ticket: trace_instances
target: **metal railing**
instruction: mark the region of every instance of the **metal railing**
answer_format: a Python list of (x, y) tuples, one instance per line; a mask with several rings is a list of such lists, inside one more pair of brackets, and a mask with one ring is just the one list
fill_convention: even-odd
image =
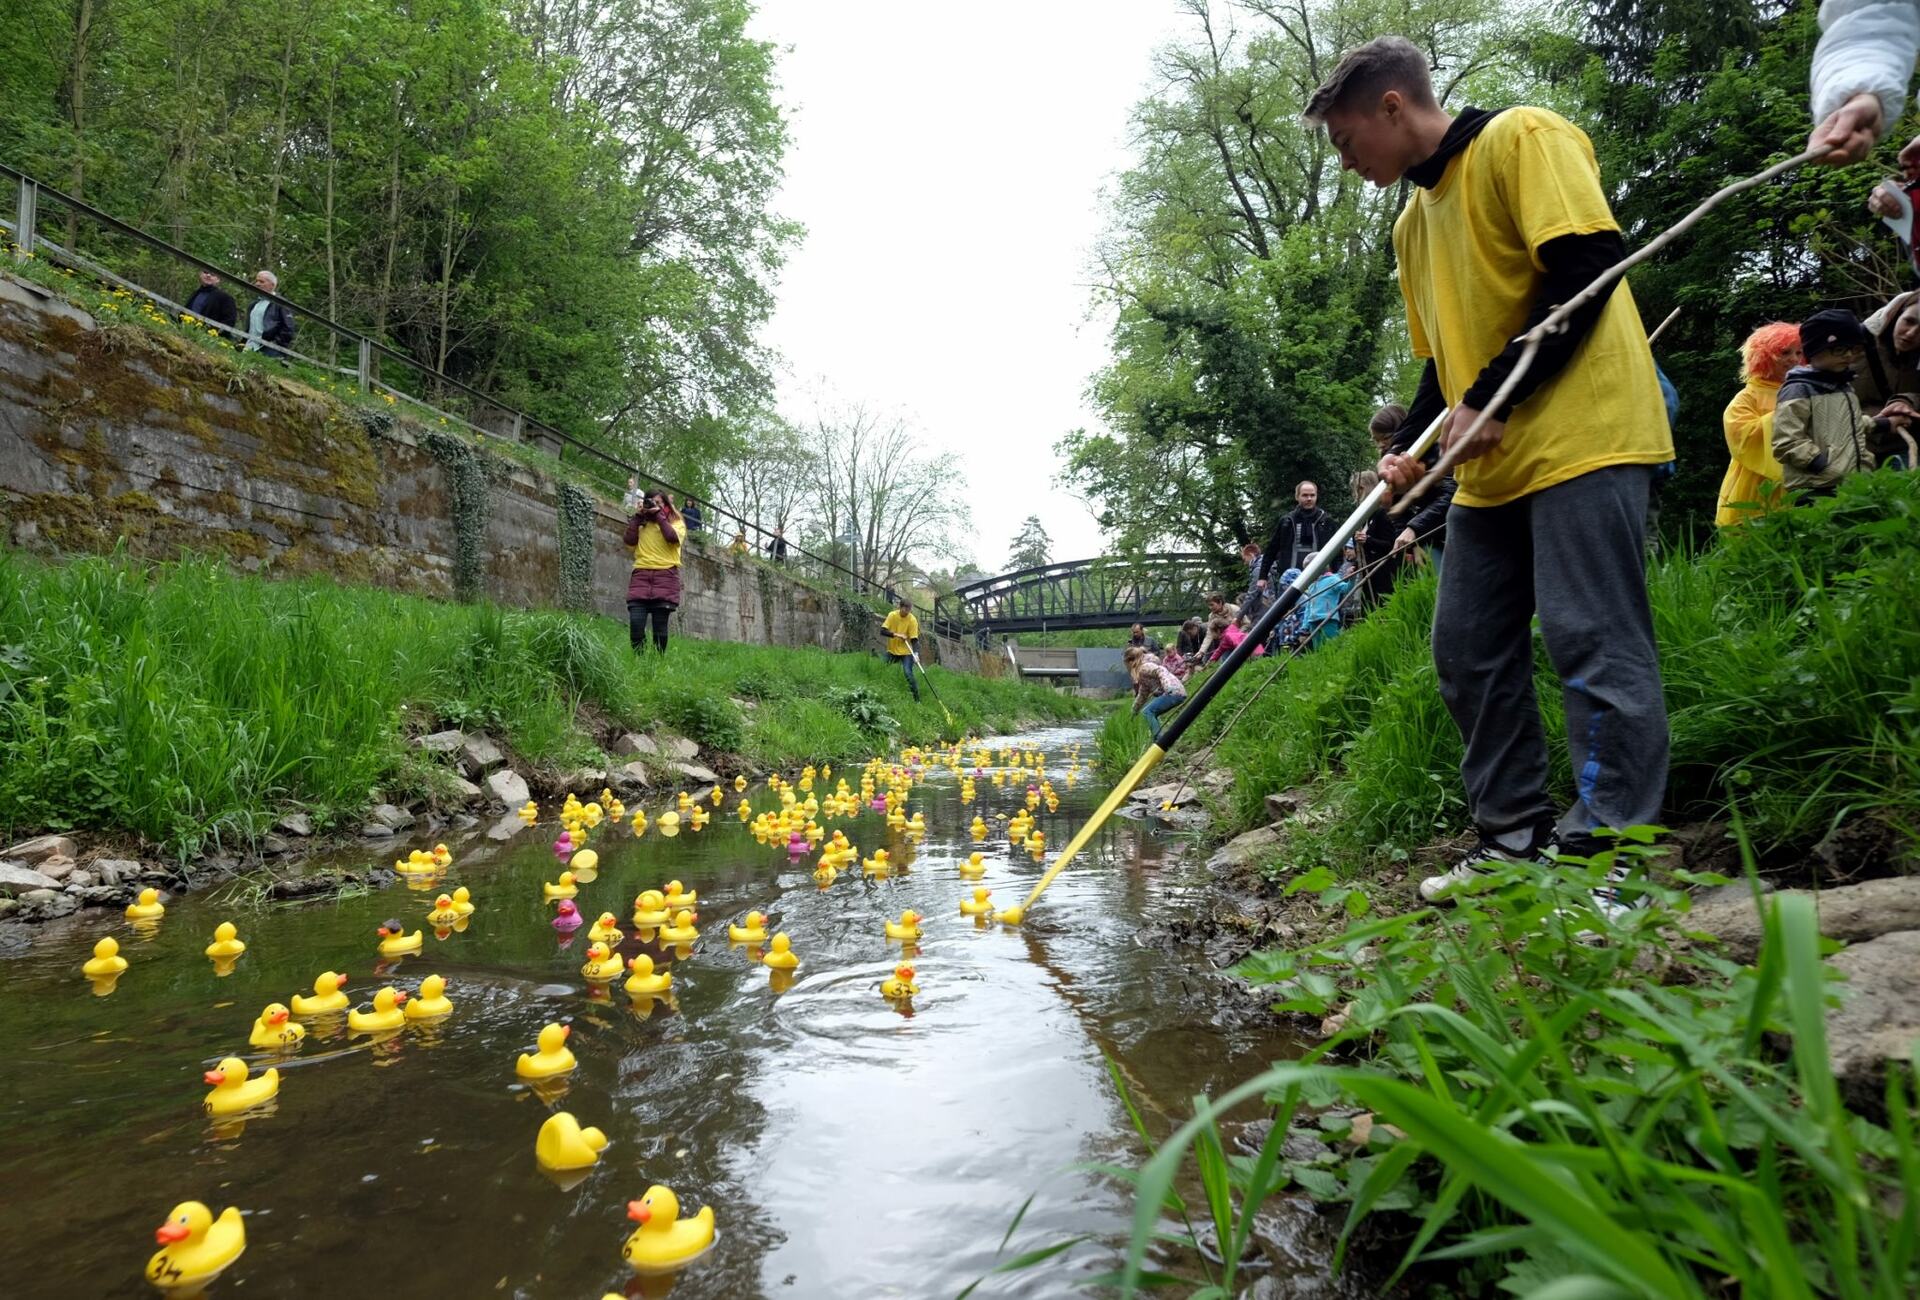
[[(265, 356), (288, 358), (330, 375), (353, 376), (360, 392), (383, 395), (493, 442), (528, 444), (566, 464), (571, 450), (575, 467), (612, 492), (622, 491), (621, 474), (671, 494), (678, 502), (699, 501), (702, 512), (703, 547), (729, 548), (718, 524), (749, 537), (748, 551), (767, 562), (830, 586), (847, 587), (857, 594), (895, 600), (895, 590), (710, 502), (548, 422), (502, 402), (482, 390), (415, 359), (385, 341), (342, 324), (267, 290), (0, 162), (0, 175), (13, 180), (17, 189), (13, 221), (0, 220), (21, 252), (66, 268), (85, 272), (182, 316), (186, 308), (165, 295), (115, 271), (91, 257), (46, 238), (42, 203), (48, 200), (151, 253), (279, 304), (293, 312), (298, 322), (326, 330), (330, 353), (337, 354), (343, 341), (355, 364), (349, 367), (283, 346), (262, 346)], [(973, 631), (969, 623), (915, 603), (924, 624), (940, 635), (963, 638)], [(421, 391), (413, 392), (382, 379), (381, 362), (393, 362), (417, 377)], [(247, 331), (196, 318), (193, 322), (245, 344)], [(505, 425), (504, 431), (480, 420)]]

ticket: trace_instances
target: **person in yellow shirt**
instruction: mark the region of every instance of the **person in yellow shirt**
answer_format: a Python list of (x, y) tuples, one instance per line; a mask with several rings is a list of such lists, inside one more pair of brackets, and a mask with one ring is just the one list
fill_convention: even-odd
[(1723, 428), (1731, 459), (1719, 491), (1715, 522), (1717, 526), (1731, 526), (1787, 503), (1782, 485), (1783, 469), (1770, 448), (1778, 392), (1788, 370), (1804, 363), (1798, 325), (1778, 320), (1758, 327), (1741, 346), (1743, 387), (1724, 410)]
[(625, 529), (624, 541), (635, 548), (627, 601), (630, 623), (630, 642), (636, 653), (646, 648), (649, 622), (653, 648), (664, 655), (667, 647), (669, 618), (682, 597), (680, 570), (683, 522), (667, 493), (654, 488), (641, 497)]
[[(1630, 288), (1623, 282), (1587, 305), (1545, 343), (1503, 406), (1489, 407), (1521, 355), (1517, 338), (1626, 255), (1588, 137), (1564, 118), (1535, 107), (1447, 112), (1433, 94), (1426, 53), (1400, 37), (1370, 40), (1345, 56), (1305, 107), (1306, 120), (1323, 125), (1344, 166), (1383, 189), (1407, 179), (1415, 185), (1392, 234), (1413, 351), (1427, 363), (1402, 437), (1378, 468), (1395, 492), (1412, 486), (1423, 467), (1400, 452), (1444, 409), (1453, 408), (1445, 442), (1466, 438), (1484, 410), (1490, 417), (1461, 449), (1432, 637), (1442, 697), (1464, 740), (1462, 774), (1480, 844), (1451, 870), (1421, 882), (1422, 896), (1438, 901), (1498, 860), (1549, 863), (1564, 855), (1595, 857), (1609, 849), (1602, 832), (1658, 822), (1668, 770), (1668, 731), (1644, 572), (1644, 536), (1653, 470), (1674, 456), (1653, 360)], [(1562, 691), (1576, 790), (1570, 808), (1558, 818), (1547, 787), (1548, 755), (1533, 683), (1532, 621), (1536, 615)], [(1593, 898), (1593, 910), (1612, 916), (1630, 905), (1619, 870)]]
[(919, 635), (919, 625), (910, 599), (901, 596), (895, 610), (891, 611), (882, 622), (882, 627), (889, 635), (887, 650), (889, 657), (902, 664), (907, 683), (915, 701), (919, 701), (918, 687), (914, 669), (914, 644)]

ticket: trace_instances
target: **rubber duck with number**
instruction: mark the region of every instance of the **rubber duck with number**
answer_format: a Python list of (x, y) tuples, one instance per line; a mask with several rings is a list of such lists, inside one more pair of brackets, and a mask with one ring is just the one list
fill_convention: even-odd
[(582, 976), (588, 981), (594, 983), (608, 983), (620, 976), (625, 968), (620, 959), (612, 954), (608, 945), (602, 942), (596, 942), (589, 945), (586, 960), (581, 969)]
[(203, 1079), (212, 1089), (203, 1100), (203, 1107), (208, 1115), (217, 1117), (232, 1115), (266, 1102), (277, 1094), (280, 1080), (279, 1070), (270, 1068), (257, 1078), (250, 1079), (248, 1066), (243, 1059), (228, 1056), (216, 1067), (205, 1072)]
[(916, 973), (913, 967), (903, 963), (895, 968), (893, 976), (883, 981), (881, 985), (881, 994), (890, 1000), (910, 998), (918, 993), (919, 989), (915, 979)]
[(920, 915), (910, 909), (902, 912), (899, 922), (888, 921), (884, 923), (885, 936), (889, 939), (907, 941), (916, 941), (921, 938)]
[(290, 1050), (299, 1046), (306, 1033), (305, 1027), (291, 1021), (288, 1007), (277, 1002), (267, 1005), (252, 1026), (249, 1039), (250, 1046), (263, 1049)]
[(603, 912), (589, 930), (588, 938), (590, 942), (602, 943), (612, 947), (620, 945), (623, 938), (622, 932), (617, 928), (617, 917), (612, 912)]
[(145, 1271), (146, 1280), (162, 1293), (187, 1297), (199, 1295), (238, 1259), (246, 1248), (245, 1229), (239, 1209), (229, 1206), (216, 1219), (205, 1203), (190, 1201), (177, 1204), (154, 1233), (161, 1249), (150, 1258)]
[(432, 909), (427, 916), (428, 923), (438, 929), (447, 929), (459, 920), (462, 914), (456, 909), (452, 896), (444, 893), (437, 896)]

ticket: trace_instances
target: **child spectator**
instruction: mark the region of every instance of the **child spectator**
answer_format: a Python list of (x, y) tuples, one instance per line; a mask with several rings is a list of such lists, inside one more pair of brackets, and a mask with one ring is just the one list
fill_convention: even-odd
[(1865, 357), (1866, 333), (1856, 316), (1843, 309), (1827, 309), (1814, 314), (1800, 326), (1801, 349), (1808, 363), (1791, 369), (1780, 389), (1775, 410), (1771, 447), (1783, 470), (1784, 488), (1802, 499), (1831, 494), (1846, 475), (1871, 469), (1874, 463), (1869, 441), (1905, 424), (1907, 417), (1904, 406), (1884, 417), (1865, 417), (1853, 388), (1852, 366)]
[(1340, 634), (1341, 627), (1341, 602), (1353, 586), (1351, 577), (1327, 572), (1310, 585), (1301, 603), (1299, 638), (1305, 648), (1316, 648)]
[(1137, 714), (1144, 712), (1153, 738), (1157, 741), (1161, 729), (1160, 716), (1184, 703), (1186, 696), (1185, 685), (1167, 669), (1163, 663), (1140, 646), (1130, 646), (1122, 657), (1135, 687), (1133, 712)]
[(1783, 503), (1781, 484), (1782, 470), (1770, 447), (1779, 390), (1789, 370), (1804, 363), (1798, 326), (1779, 320), (1757, 327), (1741, 346), (1743, 387), (1723, 412), (1723, 429), (1731, 460), (1721, 483), (1715, 520), (1716, 526), (1731, 526)]

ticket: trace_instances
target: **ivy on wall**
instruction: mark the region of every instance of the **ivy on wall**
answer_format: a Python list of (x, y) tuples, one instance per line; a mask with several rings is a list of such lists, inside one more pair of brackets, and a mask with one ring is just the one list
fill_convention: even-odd
[(586, 611), (593, 608), (594, 533), (597, 515), (594, 496), (570, 482), (562, 482), (558, 488), (558, 544), (560, 567), (559, 604), (564, 608)]
[(485, 536), (491, 508), (491, 496), (486, 459), (480, 451), (467, 440), (435, 430), (424, 430), (421, 440), (427, 451), (443, 464), (449, 483), (449, 505), (454, 543), (453, 583), (457, 599), (473, 602), (483, 597), (486, 573)]

